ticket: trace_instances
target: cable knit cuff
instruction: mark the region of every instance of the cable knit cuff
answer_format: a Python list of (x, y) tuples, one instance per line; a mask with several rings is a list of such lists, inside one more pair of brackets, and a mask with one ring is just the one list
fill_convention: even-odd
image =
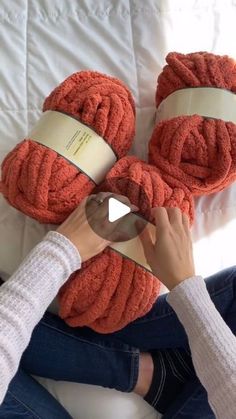
[(175, 297), (178, 296), (178, 298), (187, 293), (192, 292), (193, 289), (202, 289), (203, 286), (206, 290), (205, 280), (200, 276), (193, 276), (183, 281), (176, 286), (169, 292), (168, 297), (169, 302), (174, 301)]
[(191, 350), (194, 365), (197, 375), (208, 393), (208, 398), (212, 408), (218, 418), (230, 419), (236, 417), (235, 389), (236, 387), (236, 352), (235, 337), (219, 313), (211, 299), (206, 286), (205, 282), (202, 277), (195, 276), (184, 281), (173, 289), (169, 294), (167, 298), (168, 303), (172, 306), (184, 327), (187, 334)]
[(51, 231), (49, 232), (48, 232), (44, 239), (44, 241), (49, 241), (58, 247), (59, 247), (66, 257), (70, 265), (71, 271), (73, 272), (79, 269), (80, 269), (82, 261), (79, 252), (75, 246), (70, 240), (60, 233), (56, 231)]
[(206, 307), (212, 304), (212, 302), (208, 293), (204, 279), (200, 276), (194, 276), (182, 282), (170, 291), (167, 297), (167, 301), (172, 307), (185, 327), (192, 327), (192, 325), (197, 313), (202, 313), (204, 306)]
[(0, 300), (0, 369), (1, 373), (0, 388), (0, 405), (3, 400), (10, 382), (17, 370), (22, 354), (29, 342), (31, 334), (35, 326), (39, 322), (48, 306), (57, 293), (59, 289), (65, 282), (73, 272), (80, 268), (81, 264), (81, 258), (75, 246), (65, 237), (57, 232), (51, 231), (46, 236), (29, 254), (9, 280), (1, 287)]

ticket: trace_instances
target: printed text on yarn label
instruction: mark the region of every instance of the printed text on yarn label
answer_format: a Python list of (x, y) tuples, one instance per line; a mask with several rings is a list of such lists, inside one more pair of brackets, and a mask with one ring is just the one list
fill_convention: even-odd
[(115, 163), (117, 159), (114, 152), (104, 139), (97, 134), (90, 128), (71, 116), (55, 111), (45, 111), (36, 126), (27, 137), (55, 151), (72, 163), (97, 184), (101, 183), (107, 173)]

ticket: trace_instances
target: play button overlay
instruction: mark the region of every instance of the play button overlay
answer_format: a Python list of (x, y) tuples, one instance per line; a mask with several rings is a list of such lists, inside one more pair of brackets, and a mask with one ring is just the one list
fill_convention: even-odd
[[(124, 177), (115, 177), (105, 181), (94, 193), (93, 203), (91, 203), (89, 197), (86, 206), (86, 214), (88, 223), (95, 233), (104, 239), (114, 242), (123, 242), (131, 240), (137, 237), (146, 226), (150, 218), (151, 206), (150, 201), (142, 186), (133, 181)], [(140, 208), (138, 210), (130, 209), (129, 203), (130, 203)], [(95, 208), (95, 215), (91, 215), (91, 204), (93, 211)]]
[(118, 220), (131, 212), (131, 210), (129, 206), (119, 201), (118, 199), (114, 198), (108, 198), (108, 221), (110, 222), (114, 222)]

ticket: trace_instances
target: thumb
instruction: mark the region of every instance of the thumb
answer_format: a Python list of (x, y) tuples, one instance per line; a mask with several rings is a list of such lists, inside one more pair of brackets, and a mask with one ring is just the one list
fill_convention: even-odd
[(4, 188), (3, 184), (4, 183), (0, 181), (0, 193), (3, 193)]
[(111, 243), (116, 242), (120, 242), (129, 241), (131, 238), (128, 233), (125, 232), (115, 231), (113, 232), (112, 232), (110, 237), (109, 238)]
[(142, 244), (144, 252), (146, 259), (150, 266), (153, 258), (154, 252), (154, 246), (151, 235), (147, 224), (144, 229), (142, 229), (139, 235), (140, 240)]

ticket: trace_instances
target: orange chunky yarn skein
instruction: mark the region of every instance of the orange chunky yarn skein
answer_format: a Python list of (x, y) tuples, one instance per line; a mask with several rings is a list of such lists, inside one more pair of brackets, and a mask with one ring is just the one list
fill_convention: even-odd
[[(124, 327), (129, 323), (146, 314), (151, 308), (158, 296), (160, 288), (160, 283), (150, 272), (108, 247), (104, 252), (86, 263), (81, 270), (73, 274), (69, 280), (62, 288), (59, 294), (60, 309), (59, 314), (71, 327), (87, 326), (101, 333), (108, 333), (116, 331)], [(148, 215), (145, 209), (157, 206), (179, 207), (188, 214), (192, 222), (194, 215), (194, 206), (192, 197), (187, 188), (178, 186), (171, 188), (162, 180), (157, 169), (131, 156), (122, 158), (111, 170), (107, 176), (104, 190), (110, 190), (115, 193), (126, 195), (134, 205), (138, 206), (143, 216)], [(134, 182), (143, 189), (149, 202), (143, 202), (143, 196), (138, 188), (133, 188)]]
[[(217, 119), (212, 119), (197, 115), (189, 116), (183, 116), (161, 121), (155, 128), (149, 144), (149, 161), (159, 169), (164, 180), (171, 184), (175, 178), (188, 187), (194, 195), (202, 195), (220, 191), (236, 179), (236, 124)], [(216, 87), (236, 92), (236, 62), (227, 56), (219, 56), (205, 52), (182, 54), (173, 52), (168, 54), (166, 58), (167, 64), (159, 76), (156, 94), (156, 102), (157, 106), (169, 95), (179, 89), (191, 87)]]
[[(29, 139), (25, 139), (8, 154), (2, 164), (2, 179), (0, 183), (0, 190), (12, 206), (43, 223), (53, 223), (58, 224), (64, 221), (82, 200), (86, 196), (92, 192), (96, 185), (86, 174), (81, 173), (79, 169), (52, 150)], [(98, 134), (110, 145), (119, 159), (128, 152), (134, 136), (135, 118), (135, 108), (133, 99), (131, 94), (125, 85), (117, 79), (97, 72), (87, 71), (74, 73), (53, 90), (44, 102), (43, 111), (52, 110), (68, 114), (76, 118), (93, 129)], [(102, 165), (102, 155), (98, 157)]]

